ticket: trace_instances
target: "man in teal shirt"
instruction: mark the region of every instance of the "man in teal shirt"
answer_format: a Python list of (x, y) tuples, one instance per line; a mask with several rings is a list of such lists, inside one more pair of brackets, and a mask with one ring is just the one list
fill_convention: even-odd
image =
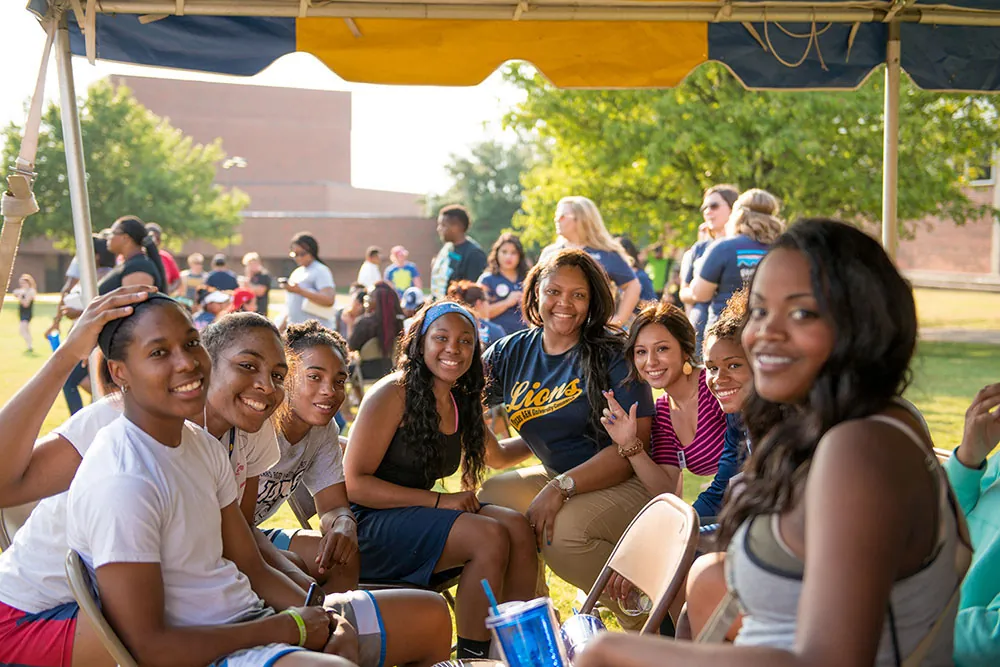
[(983, 667), (1000, 665), (1000, 456), (987, 460), (987, 456), (1000, 441), (1000, 383), (984, 387), (976, 396), (967, 412), (962, 443), (945, 465), (948, 476), (969, 526), (974, 551), (971, 566), (962, 586), (959, 610), (956, 620), (954, 657), (957, 667)]

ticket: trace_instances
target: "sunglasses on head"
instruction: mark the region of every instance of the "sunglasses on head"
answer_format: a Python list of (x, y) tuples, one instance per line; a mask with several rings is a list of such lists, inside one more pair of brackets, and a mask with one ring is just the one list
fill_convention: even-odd
[(295, 257), (302, 257), (308, 255), (308, 252), (304, 251), (298, 251), (292, 250), (294, 251), (290, 251), (289, 256), (294, 258)]
[(702, 212), (709, 210), (716, 210), (722, 205), (718, 202), (712, 202), (702, 206), (701, 209)]

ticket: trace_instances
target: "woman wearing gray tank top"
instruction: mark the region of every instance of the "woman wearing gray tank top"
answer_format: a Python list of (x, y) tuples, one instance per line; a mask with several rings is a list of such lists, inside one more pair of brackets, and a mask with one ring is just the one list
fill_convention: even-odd
[(743, 410), (754, 451), (746, 467), (742, 492), (723, 506), (720, 542), (728, 547), (725, 565), (727, 583), (744, 616), (733, 646), (608, 635), (588, 647), (576, 664), (583, 667), (664, 665), (725, 667), (951, 665), (956, 593), (969, 549), (942, 472), (934, 457), (929, 434), (918, 412), (899, 397), (906, 387), (918, 329), (912, 291), (877, 242), (848, 224), (818, 219), (799, 222), (778, 238), (750, 281), (748, 316), (742, 339), (753, 369), (755, 392)]

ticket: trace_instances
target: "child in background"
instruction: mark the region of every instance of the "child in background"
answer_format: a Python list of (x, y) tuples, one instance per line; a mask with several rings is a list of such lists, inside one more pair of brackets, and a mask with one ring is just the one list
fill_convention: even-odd
[(33, 316), (33, 305), (37, 292), (35, 280), (30, 274), (25, 273), (20, 276), (19, 281), (19, 287), (12, 292), (18, 298), (19, 306), (19, 331), (27, 346), (27, 353), (33, 353), (32, 337), (30, 330), (30, 322)]

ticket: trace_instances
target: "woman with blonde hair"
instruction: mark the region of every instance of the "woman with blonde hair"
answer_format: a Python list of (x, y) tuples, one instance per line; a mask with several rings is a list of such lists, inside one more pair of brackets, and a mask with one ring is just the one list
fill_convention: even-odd
[(771, 243), (784, 231), (785, 223), (778, 215), (780, 208), (779, 200), (772, 194), (760, 189), (752, 189), (742, 193), (733, 206), (731, 214), (726, 224), (726, 237), (715, 241), (708, 247), (700, 261), (695, 267), (695, 277), (686, 290), (682, 291), (681, 298), (686, 301), (686, 297), (698, 302), (710, 300), (707, 322), (708, 327), (717, 320), (730, 298), (748, 282), (755, 268), (767, 251)]
[(588, 198), (581, 196), (568, 196), (558, 201), (555, 218), (557, 241), (543, 250), (540, 257), (540, 263), (550, 255), (565, 248), (577, 248), (583, 250), (599, 263), (612, 281), (622, 292), (615, 314), (610, 323), (621, 325), (629, 320), (640, 298), (641, 286), (627, 259), (627, 255), (623, 247), (609, 232), (596, 205)]
[(30, 274), (25, 273), (20, 276), (18, 286), (13, 292), (14, 296), (18, 298), (19, 312), (19, 333), (26, 343), (27, 347), (26, 352), (33, 353), (32, 337), (30, 329), (30, 323), (33, 316), (33, 307), (37, 291), (35, 280)]

